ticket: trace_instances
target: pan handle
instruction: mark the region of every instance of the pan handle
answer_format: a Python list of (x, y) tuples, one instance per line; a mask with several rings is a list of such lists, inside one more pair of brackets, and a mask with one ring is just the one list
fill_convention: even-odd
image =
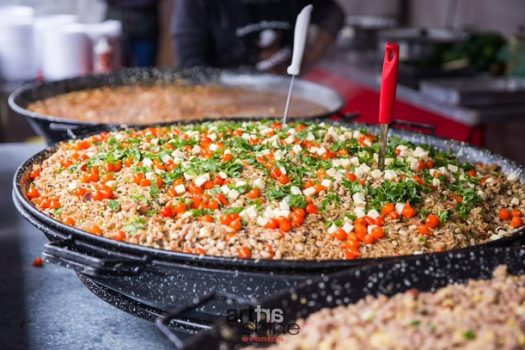
[(135, 258), (102, 258), (93, 256), (80, 252), (74, 248), (74, 239), (70, 236), (64, 239), (47, 243), (44, 247), (43, 254), (44, 259), (48, 262), (74, 270), (76, 272), (91, 276), (103, 277), (116, 276), (130, 276), (140, 274), (148, 261), (147, 257), (139, 259)]
[(391, 124), (393, 128), (412, 131), (417, 131), (434, 136), (436, 135), (436, 129), (434, 125), (423, 123), (404, 120), (394, 120)]
[(183, 349), (183, 341), (174, 333), (170, 329), (169, 325), (172, 320), (179, 318), (182, 313), (193, 310), (208, 303), (213, 300), (219, 299), (223, 299), (230, 303), (234, 302), (238, 305), (250, 305), (254, 304), (255, 300), (251, 298), (247, 298), (224, 292), (213, 291), (196, 298), (188, 305), (182, 306), (168, 311), (164, 314), (160, 316), (155, 320), (155, 324), (157, 327), (170, 341), (174, 345), (175, 349)]

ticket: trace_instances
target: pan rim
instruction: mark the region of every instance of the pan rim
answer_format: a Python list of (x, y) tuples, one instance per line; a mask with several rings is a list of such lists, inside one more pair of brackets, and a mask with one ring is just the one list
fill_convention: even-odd
[[(268, 268), (282, 269), (331, 270), (339, 268), (345, 268), (397, 259), (403, 259), (416, 256), (439, 255), (454, 252), (459, 252), (498, 245), (501, 246), (508, 245), (514, 241), (525, 236), (525, 227), (513, 231), (507, 236), (480, 244), (462, 248), (438, 252), (349, 260), (339, 259), (335, 260), (319, 259), (306, 260), (290, 259), (271, 260), (267, 259), (242, 259), (231, 257), (204, 255), (197, 255), (162, 249), (154, 248), (142, 245), (116, 241), (109, 238), (97, 236), (80, 229), (68, 226), (38, 210), (25, 196), (24, 183), (27, 179), (27, 173), (33, 164), (40, 162), (49, 154), (55, 151), (59, 144), (55, 144), (44, 149), (33, 155), (19, 166), (13, 178), (13, 192), (22, 207), (44, 224), (62, 233), (69, 234), (78, 239), (114, 250), (142, 256), (146, 255), (162, 261), (208, 264), (240, 268)], [(525, 185), (525, 167), (500, 155), (492, 153), (488, 150), (477, 147), (458, 141), (401, 130), (391, 130), (394, 135), (402, 137), (414, 137), (418, 135), (434, 142), (441, 142), (443, 146), (459, 149), (465, 148), (474, 152), (481, 152), (492, 158), (499, 158), (497, 164), (503, 167), (501, 163), (507, 163), (507, 166), (519, 171), (518, 177), (521, 183)], [(371, 124), (322, 121), (323, 122), (355, 129), (363, 127), (376, 132), (378, 127)], [(196, 122), (177, 122), (170, 125), (188, 124)], [(245, 118), (240, 121), (250, 120)], [(433, 148), (437, 146), (430, 144)], [(147, 125), (140, 128), (147, 128)]]

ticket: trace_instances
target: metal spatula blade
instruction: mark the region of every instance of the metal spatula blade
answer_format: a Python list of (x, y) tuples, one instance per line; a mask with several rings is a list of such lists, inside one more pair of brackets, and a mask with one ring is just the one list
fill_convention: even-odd
[(285, 107), (282, 124), (285, 125), (287, 120), (291, 99), (295, 76), (299, 75), (305, 46), (308, 28), (313, 7), (313, 5), (308, 5), (303, 8), (299, 14), (298, 14), (294, 30), (294, 44), (291, 64), (287, 69), (287, 73), (291, 76), (291, 80)]

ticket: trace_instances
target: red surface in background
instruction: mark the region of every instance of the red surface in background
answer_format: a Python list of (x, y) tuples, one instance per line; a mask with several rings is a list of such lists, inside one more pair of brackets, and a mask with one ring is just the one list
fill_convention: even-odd
[[(346, 102), (343, 112), (360, 112), (361, 116), (356, 121), (361, 122), (376, 124), (378, 123), (379, 93), (340, 76), (335, 73), (325, 69), (315, 68), (307, 74), (306, 79), (313, 81), (332, 88), (337, 91), (345, 98)], [(449, 119), (445, 116), (434, 113), (398, 100), (395, 105), (394, 114), (394, 120), (405, 120), (432, 125), (436, 131), (436, 136), (468, 142), (478, 146), (483, 145), (483, 133), (481, 128), (477, 127), (472, 127)]]

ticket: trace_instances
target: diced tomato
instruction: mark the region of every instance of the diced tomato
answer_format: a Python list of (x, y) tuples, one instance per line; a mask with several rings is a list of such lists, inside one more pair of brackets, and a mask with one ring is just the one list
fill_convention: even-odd
[(340, 228), (335, 232), (332, 235), (334, 238), (338, 240), (343, 241), (347, 239), (347, 234), (344, 230)]
[(251, 256), (251, 250), (249, 248), (245, 247), (241, 247), (238, 251), (238, 257), (244, 259), (249, 259)]
[(208, 181), (204, 183), (203, 186), (204, 189), (213, 189), (211, 188), (215, 187), (215, 183), (212, 181)]
[(219, 193), (216, 197), (217, 200), (223, 205), (229, 204), (228, 203), (228, 201), (226, 197), (223, 193)]
[(288, 184), (290, 181), (289, 177), (285, 174), (282, 175), (277, 178), (277, 180), (278, 182), (283, 185)]
[(510, 224), (512, 228), (518, 228), (522, 226), (523, 226), (523, 222), (521, 217), (519, 216), (516, 216), (512, 217)]
[(345, 252), (345, 258), (348, 260), (353, 260), (360, 256), (360, 253), (358, 251), (346, 249)]
[(421, 235), (426, 236), (431, 236), (432, 234), (431, 230), (430, 229), (427, 225), (423, 224), (422, 224), (418, 226), (418, 231)]
[(467, 175), (471, 177), (475, 177), (477, 174), (476, 170), (472, 169), (468, 171), (467, 174)]
[(511, 217), (511, 213), (508, 209), (504, 208), (501, 208), (499, 211), (499, 218), (501, 221), (505, 221), (510, 219)]
[(357, 176), (353, 173), (349, 173), (345, 176), (349, 179), (348, 180), (353, 182), (357, 180)]
[(290, 221), (286, 218), (278, 218), (279, 228), (280, 231), (284, 233), (289, 231), (292, 229), (292, 225)]
[(64, 223), (69, 226), (75, 226), (75, 220), (73, 218), (69, 217), (67, 217), (66, 219), (65, 217)]
[(32, 170), (30, 174), (30, 178), (34, 180), (35, 179), (39, 177), (41, 173), (41, 170), (39, 169), (36, 169)]
[(268, 220), (264, 227), (270, 229), (275, 229), (279, 227), (279, 222), (275, 219), (271, 218), (273, 219)]
[(41, 257), (37, 257), (33, 260), (32, 265), (34, 267), (42, 267), (44, 265), (44, 261)]
[(364, 236), (363, 241), (366, 244), (371, 244), (375, 243), (376, 239), (370, 234), (368, 234)]
[(165, 217), (169, 218), (174, 216), (174, 213), (171, 204), (168, 204), (161, 212), (161, 214), (164, 218)]
[(143, 178), (142, 180), (141, 178), (139, 185), (143, 187), (146, 187), (151, 185), (151, 181), (149, 179)]
[(180, 214), (182, 214), (186, 212), (187, 210), (187, 205), (183, 202), (182, 201), (180, 202), (174, 206), (172, 208), (173, 213)]
[(204, 255), (206, 254), (206, 250), (202, 248), (198, 247), (196, 248), (195, 249), (195, 253), (199, 255)]
[(382, 227), (378, 226), (377, 226), (372, 229), (371, 234), (374, 239), (378, 240), (384, 237), (384, 230)]
[(425, 222), (426, 225), (430, 228), (436, 228), (440, 225), (440, 221), (438, 217), (434, 214), (429, 214), (426, 219)]
[(228, 226), (233, 229), (233, 230), (238, 231), (242, 228), (242, 224), (241, 219), (237, 217), (238, 218), (235, 218), (230, 222)]
[(416, 214), (416, 210), (411, 207), (410, 203), (407, 202), (404, 207), (402, 211), (403, 218), (404, 217), (408, 219), (414, 217)]
[(213, 217), (209, 214), (207, 214), (201, 217), (201, 221), (206, 222), (213, 223), (214, 221)]
[(307, 214), (314, 214), (318, 213), (318, 209), (315, 204), (311, 203), (310, 203), (306, 206), (305, 210)]
[(188, 192), (192, 194), (201, 194), (203, 193), (203, 189), (200, 187), (192, 183), (191, 182), (188, 186)]
[(376, 225), (381, 227), (384, 226), (385, 222), (385, 221), (384, 217), (380, 216), (375, 219)]
[(233, 155), (230, 153), (225, 153), (222, 158), (222, 160), (228, 162), (233, 160)]
[(127, 235), (126, 234), (124, 231), (118, 231), (118, 232), (114, 234), (112, 238), (115, 240), (119, 241), (123, 241), (125, 240)]
[(364, 217), (364, 219), (368, 226), (369, 225), (376, 225), (376, 220), (368, 215)]
[(251, 199), (254, 199), (259, 197), (261, 193), (259, 189), (257, 188), (253, 188), (252, 190), (247, 193), (247, 197)]
[(512, 216), (513, 217), (518, 216), (522, 216), (522, 212), (518, 209), (513, 209), (511, 214)]
[(34, 199), (40, 197), (40, 194), (38, 190), (34, 187), (30, 187), (26, 194), (29, 199)]
[(98, 225), (94, 224), (89, 227), (88, 232), (99, 236), (102, 235), (102, 230)]
[(367, 233), (367, 227), (364, 225), (359, 223), (354, 225), (354, 230), (357, 238), (362, 241)]

